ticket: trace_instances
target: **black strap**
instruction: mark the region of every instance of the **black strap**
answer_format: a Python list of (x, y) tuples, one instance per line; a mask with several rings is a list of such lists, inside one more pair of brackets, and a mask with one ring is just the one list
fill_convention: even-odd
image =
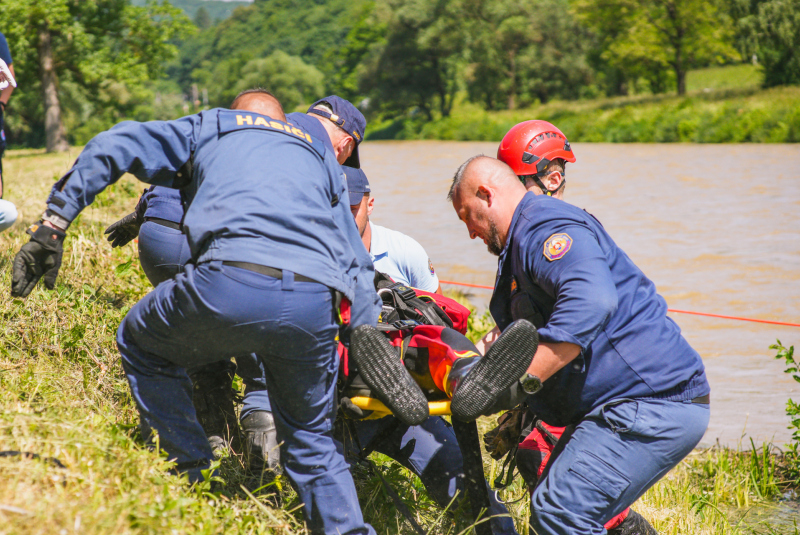
[(0, 451), (0, 457), (13, 457), (17, 456), (30, 459), (40, 459), (44, 461), (52, 464), (57, 467), (62, 468), (66, 468), (64, 464), (58, 459), (53, 457), (42, 457), (38, 454), (30, 452), (16, 451)]
[(508, 452), (504, 461), (500, 472), (493, 482), (493, 488), (496, 490), (501, 490), (509, 486), (514, 481), (514, 472), (516, 468), (516, 454), (518, 450), (518, 443)]
[(465, 484), (470, 501), (476, 535), (492, 535), (491, 525), (486, 520), (486, 514), (490, 505), (488, 491), (485, 479), (477, 426), (475, 421), (466, 423), (453, 418), (452, 425), (462, 454), (465, 479)]
[(539, 174), (535, 175), (531, 175), (531, 177), (534, 181), (537, 186), (541, 189), (543, 193), (549, 196), (555, 195), (559, 191), (565, 186), (566, 179), (562, 177), (562, 181), (558, 188), (552, 192), (548, 190), (541, 180)]
[(145, 217), (144, 220), (146, 222), (152, 222), (159, 225), (176, 230), (182, 231), (181, 224), (175, 222), (160, 218), (152, 217)]
[[(345, 420), (347, 432), (357, 448), (359, 453), (356, 461), (366, 467), (369, 472), (379, 478), (387, 493), (397, 509), (409, 523), (418, 535), (427, 535), (427, 533), (418, 523), (408, 508), (399, 495), (384, 477), (381, 471), (368, 457), (382, 440), (388, 437), (404, 424), (395, 418), (394, 422), (375, 435), (369, 442), (365, 448), (362, 448), (358, 435), (355, 429), (355, 422), (352, 420)], [(349, 452), (345, 443), (345, 453)]]
[[(234, 267), (247, 270), (264, 275), (277, 279), (282, 279), (283, 275), (282, 270), (249, 262), (233, 261), (223, 261), (222, 264), (228, 266)], [(307, 282), (318, 283), (314, 279), (295, 273), (294, 278), (295, 282)]]
[(408, 508), (397, 493), (384, 477), (382, 473), (372, 461), (368, 459), (362, 459), (360, 462), (367, 466), (371, 473), (377, 475), (394, 504), (397, 509), (411, 525), (414, 530), (420, 535), (427, 535), (427, 532), (418, 524)]

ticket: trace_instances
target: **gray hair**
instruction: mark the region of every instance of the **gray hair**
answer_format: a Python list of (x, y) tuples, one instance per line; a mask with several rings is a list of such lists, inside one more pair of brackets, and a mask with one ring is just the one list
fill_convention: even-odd
[(452, 202), (456, 191), (459, 187), (464, 177), (466, 170), (473, 161), (477, 159), (487, 157), (483, 154), (478, 154), (478, 155), (471, 157), (461, 164), (454, 175), (453, 180), (451, 186), (447, 195), (447, 200)]

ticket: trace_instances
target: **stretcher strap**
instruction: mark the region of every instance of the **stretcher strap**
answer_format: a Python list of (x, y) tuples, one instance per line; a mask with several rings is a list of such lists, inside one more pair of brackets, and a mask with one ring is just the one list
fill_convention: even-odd
[(486, 516), (490, 505), (488, 491), (485, 479), (477, 425), (475, 421), (465, 423), (453, 418), (452, 425), (462, 453), (466, 488), (470, 501), (476, 535), (492, 535), (492, 530), (488, 521), (478, 522), (481, 518)]

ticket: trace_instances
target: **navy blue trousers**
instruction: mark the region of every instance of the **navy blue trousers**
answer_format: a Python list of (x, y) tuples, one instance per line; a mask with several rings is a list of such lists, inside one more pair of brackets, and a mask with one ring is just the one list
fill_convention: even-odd
[(202, 365), (245, 354), (257, 353), (264, 364), (267, 387), (274, 393), (272, 407), (275, 418), (284, 469), (293, 482), (301, 500), (308, 525), (312, 534), (363, 534), (375, 532), (364, 523), (351, 474), (332, 437), (338, 367), (337, 332), (331, 289), (316, 283), (294, 281), (294, 274), (284, 270), (282, 280), (213, 262), (197, 266), (189, 265), (174, 278), (161, 283), (130, 310), (119, 327), (117, 338), (123, 366), (140, 414), (144, 436), (157, 431), (161, 446), (190, 477), (198, 480), (200, 469), (208, 466), (212, 455), (206, 436), (196, 418), (186, 368)]
[(623, 511), (682, 460), (700, 441), (708, 426), (710, 414), (709, 405), (651, 399), (618, 399), (610, 402), (588, 414), (577, 426), (560, 455), (551, 463), (544, 478), (532, 493), (530, 525), (533, 531), (540, 535), (565, 535), (572, 534), (605, 535), (604, 523)]

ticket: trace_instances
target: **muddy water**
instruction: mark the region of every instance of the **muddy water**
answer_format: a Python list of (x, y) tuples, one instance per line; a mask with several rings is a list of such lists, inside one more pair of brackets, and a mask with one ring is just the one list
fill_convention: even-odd
[[(566, 200), (595, 214), (612, 236), (655, 283), (671, 308), (800, 323), (800, 145), (655, 145), (577, 144), (574, 148), (578, 161), (567, 168)], [(495, 154), (495, 143), (443, 142), (367, 142), (361, 150), (363, 167), (370, 179), (376, 201), (373, 221), (413, 236), (425, 247), (442, 279), (493, 285), (497, 259), (489, 254), (481, 241), (471, 240), (445, 198), (453, 172), (467, 157), (480, 153)], [(712, 386), (712, 420), (704, 442), (735, 445), (743, 433), (759, 441), (772, 439), (781, 444), (789, 438), (784, 407), (787, 398), (800, 399), (800, 384), (793, 382), (767, 347), (777, 339), (800, 348), (800, 328), (784, 327), (672, 314), (688, 340), (702, 354)], [(473, 300), (485, 307), (491, 292), (476, 290)]]

